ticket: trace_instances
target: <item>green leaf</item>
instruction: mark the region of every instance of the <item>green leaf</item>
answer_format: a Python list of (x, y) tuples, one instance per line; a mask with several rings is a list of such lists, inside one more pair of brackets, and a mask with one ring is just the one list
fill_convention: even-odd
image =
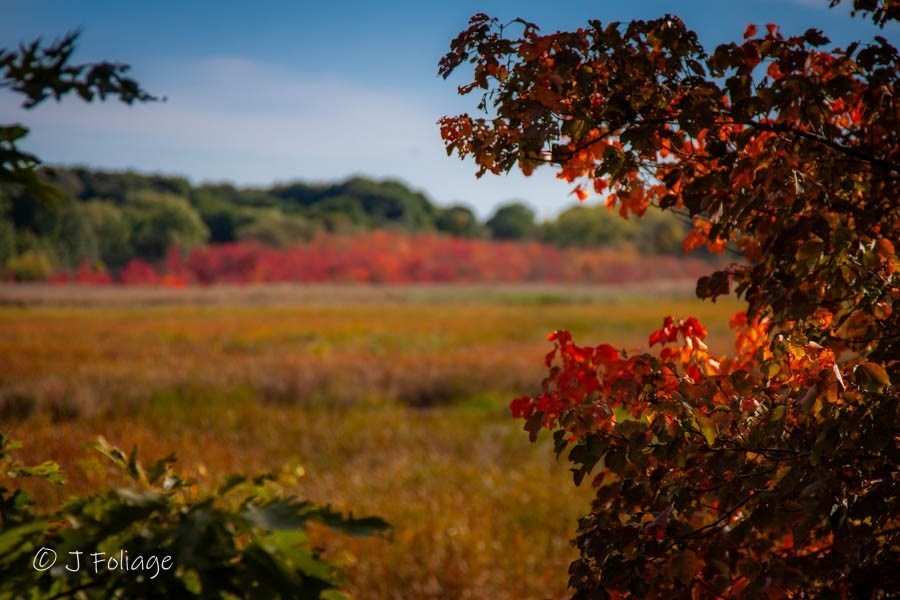
[(769, 414), (769, 421), (774, 422), (779, 421), (783, 419), (786, 413), (786, 405), (777, 405)]
[(307, 509), (312, 503), (295, 503), (278, 500), (262, 506), (248, 504), (244, 510), (244, 516), (254, 524), (269, 530), (290, 529), (302, 528), (309, 519), (309, 513)]
[(170, 465), (176, 462), (176, 458), (174, 453), (170, 453), (170, 454), (157, 461), (149, 467), (146, 472), (146, 476), (150, 484), (156, 483), (158, 479), (166, 474)]
[(265, 549), (275, 554), (290, 565), (294, 570), (298, 570), (307, 576), (311, 576), (334, 583), (338, 583), (340, 579), (338, 569), (332, 565), (317, 558), (310, 550), (304, 546), (308, 540), (307, 536), (301, 531), (294, 530), (282, 531), (273, 532), (265, 537), (262, 544)]
[(145, 478), (140, 464), (137, 459), (138, 451), (137, 445), (134, 445), (132, 451), (128, 457), (127, 464), (127, 472), (134, 480), (139, 481)]
[(4, 141), (13, 142), (25, 137), (28, 133), (29, 130), (21, 124), (14, 124), (7, 126), (0, 126), (0, 141)]
[(225, 494), (233, 489), (238, 486), (246, 482), (248, 479), (244, 476), (236, 474), (233, 474), (228, 476), (225, 482), (218, 488), (217, 493), (221, 495)]
[(25, 467), (20, 467), (19, 472), (20, 476), (29, 476), (43, 478), (53, 483), (59, 484), (63, 484), (67, 481), (58, 464), (52, 461), (46, 461), (38, 465)]
[(32, 534), (44, 531), (50, 522), (43, 519), (22, 524), (0, 532), (0, 557), (4, 557), (21, 545), (27, 541)]
[(345, 517), (326, 506), (315, 511), (311, 517), (337, 531), (358, 537), (367, 537), (384, 531), (390, 529), (390, 525), (385, 521), (380, 518), (372, 516), (360, 518), (354, 518), (351, 514)]
[(104, 456), (106, 457), (117, 465), (126, 469), (128, 465), (127, 457), (117, 448), (111, 444), (102, 436), (98, 436), (93, 448)]
[(717, 436), (717, 430), (714, 422), (710, 418), (702, 416), (697, 416), (696, 418), (699, 425), (699, 429), (709, 446), (713, 446)]

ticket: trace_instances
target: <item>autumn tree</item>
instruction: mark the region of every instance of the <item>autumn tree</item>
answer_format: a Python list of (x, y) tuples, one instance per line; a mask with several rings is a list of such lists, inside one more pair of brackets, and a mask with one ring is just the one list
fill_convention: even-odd
[[(541, 393), (512, 401), (511, 408), (534, 440), (543, 429), (552, 431), (556, 454), (567, 453), (577, 485), (588, 477), (597, 492), (589, 513), (580, 520), (575, 544), (581, 556), (570, 567), (570, 585), (576, 598), (633, 597), (755, 598), (882, 597), (898, 593), (898, 381), (900, 377), (900, 316), (893, 308), (900, 294), (894, 243), (900, 239), (898, 53), (885, 37), (836, 49), (820, 30), (785, 36), (776, 25), (748, 26), (742, 40), (707, 51), (679, 18), (590, 24), (574, 31), (542, 34), (537, 26), (519, 19), (506, 25), (479, 13), (453, 41), (439, 68), (444, 78), (470, 64), (473, 78), (458, 89), (461, 94), (481, 93), (480, 115), (444, 117), (439, 123), (448, 152), (475, 159), (479, 175), (551, 165), (582, 200), (595, 193), (624, 218), (639, 217), (652, 206), (683, 214), (692, 224), (683, 247), (736, 252), (733, 264), (697, 281), (697, 295), (706, 300), (733, 293), (747, 304), (731, 321), (737, 340), (733, 352), (718, 354), (704, 343), (707, 331), (695, 318), (667, 318), (649, 338), (650, 351), (631, 354), (610, 344), (578, 345), (567, 331), (554, 332)], [(894, 0), (855, 0), (853, 8), (892, 28), (900, 10)]]

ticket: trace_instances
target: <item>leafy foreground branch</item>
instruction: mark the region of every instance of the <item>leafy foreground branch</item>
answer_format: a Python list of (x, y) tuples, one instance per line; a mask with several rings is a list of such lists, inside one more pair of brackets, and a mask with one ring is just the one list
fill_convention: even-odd
[[(142, 89), (137, 81), (125, 75), (131, 67), (124, 64), (106, 61), (72, 65), (71, 60), (80, 31), (74, 31), (49, 44), (36, 40), (13, 49), (0, 48), (0, 90), (7, 89), (25, 96), (21, 107), (31, 109), (48, 99), (59, 101), (72, 92), (85, 102), (115, 98), (126, 104), (154, 101), (158, 99)], [(41, 162), (37, 157), (20, 149), (17, 145), (28, 133), (28, 128), (18, 124), (0, 124), (0, 189), (9, 186), (22, 186), (41, 202), (52, 202), (62, 199), (59, 191), (38, 177), (36, 169)]]
[(304, 528), (312, 521), (353, 536), (369, 536), (387, 529), (387, 523), (376, 517), (357, 518), (343, 516), (327, 507), (284, 495), (274, 477), (266, 474), (250, 478), (233, 474), (214, 493), (202, 494), (171, 471), (175, 458), (170, 455), (145, 468), (138, 460), (136, 450), (127, 455), (100, 438), (95, 448), (126, 475), (131, 485), (85, 498), (74, 498), (55, 514), (36, 514), (26, 493), (15, 485), (18, 478), (41, 478), (60, 485), (65, 481), (54, 462), (26, 467), (9, 454), (18, 445), (0, 435), (0, 470), (4, 480), (0, 486), (0, 598), (283, 598), (347, 598), (339, 589), (345, 583), (340, 569), (324, 560), (311, 546)]
[[(894, 245), (900, 237), (900, 106), (897, 93), (900, 56), (885, 37), (825, 51), (830, 41), (817, 29), (786, 38), (775, 24), (747, 27), (742, 43), (722, 44), (710, 54), (677, 16), (626, 23), (593, 22), (577, 31), (541, 34), (535, 25), (519, 20), (507, 25), (480, 13), (454, 41), (439, 67), (445, 77), (472, 64), (472, 78), (459, 93), (484, 92), (479, 107), (486, 117), (448, 116), (439, 123), (448, 153), (475, 159), (479, 175), (553, 165), (581, 200), (596, 192), (624, 218), (642, 216), (651, 206), (689, 216), (694, 227), (684, 240), (685, 250), (738, 248), (743, 260), (697, 281), (697, 295), (708, 300), (732, 293), (747, 301), (747, 309), (733, 317), (737, 346), (729, 355), (716, 355), (705, 345), (706, 330), (695, 318), (668, 319), (648, 340), (661, 351), (630, 353), (610, 345), (578, 346), (567, 331), (553, 332), (541, 393), (512, 401), (511, 408), (534, 440), (545, 429), (553, 432), (557, 456), (567, 451), (577, 485), (590, 475), (597, 495), (574, 540), (581, 557), (570, 566), (570, 585), (577, 598), (884, 598), (900, 594), (897, 561), (900, 381), (900, 262)], [(853, 7), (884, 25), (899, 18), (896, 2), (853, 1)]]

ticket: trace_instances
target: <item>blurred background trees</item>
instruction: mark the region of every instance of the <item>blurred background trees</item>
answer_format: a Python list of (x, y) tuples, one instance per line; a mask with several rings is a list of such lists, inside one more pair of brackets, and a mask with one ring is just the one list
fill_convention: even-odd
[[(560, 247), (615, 247), (650, 255), (662, 254), (680, 256), (686, 227), (675, 215), (653, 210), (639, 219), (621, 220), (604, 206), (575, 204), (555, 217), (540, 221), (532, 208), (516, 200), (501, 205), (482, 222), (472, 208), (462, 203), (441, 206), (403, 182), (356, 177), (331, 184), (311, 184), (299, 181), (262, 188), (242, 188), (226, 183), (194, 185), (184, 177), (95, 170), (83, 167), (39, 169), (39, 179), (58, 190), (58, 196), (48, 201), (42, 200), (31, 190), (18, 185), (0, 189), (0, 266), (5, 267), (6, 277), (40, 279), (44, 269), (34, 265), (48, 265), (47, 273), (76, 269), (85, 263), (118, 272), (134, 257), (154, 264), (164, 259), (168, 248), (175, 245), (185, 252), (202, 245), (253, 242), (280, 250), (309, 241), (321, 234), (354, 234), (379, 229), (410, 233), (437, 233), (455, 237), (516, 241), (541, 241)], [(23, 271), (21, 264), (32, 265)]]

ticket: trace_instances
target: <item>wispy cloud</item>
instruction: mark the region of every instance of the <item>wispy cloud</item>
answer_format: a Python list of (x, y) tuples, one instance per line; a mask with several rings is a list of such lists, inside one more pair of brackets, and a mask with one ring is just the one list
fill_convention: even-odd
[(829, 8), (829, 4), (828, 0), (786, 0), (787, 3), (799, 5), (814, 8), (826, 10)]
[(334, 180), (356, 173), (400, 178), (425, 189), (439, 202), (462, 200), (475, 205), (483, 215), (500, 202), (515, 197), (526, 199), (547, 216), (572, 201), (565, 186), (548, 174), (526, 180), (520, 176), (474, 180), (474, 166), (446, 157), (435, 122), (441, 114), (422, 99), (391, 90), (376, 89), (336, 78), (309, 75), (233, 57), (218, 57), (156, 67), (164, 76), (155, 78), (151, 90), (167, 96), (168, 101), (129, 107), (114, 102), (85, 104), (72, 99), (59, 104), (47, 103), (30, 112), (16, 111), (10, 94), (0, 98), (0, 109), (33, 127), (27, 146), (51, 163), (79, 163), (109, 167), (191, 174), (194, 178), (260, 184), (289, 179)]
[[(260, 155), (317, 158), (385, 157), (410, 150), (434, 137), (433, 117), (404, 98), (357, 86), (349, 82), (314, 80), (235, 59), (215, 59), (186, 65), (180, 69), (167, 101), (131, 107), (113, 103), (82, 104), (74, 100), (57, 105), (47, 104), (24, 116), (36, 126), (52, 129), (55, 135), (78, 134), (133, 136), (136, 142), (147, 139), (170, 144), (175, 148), (221, 152), (252, 150)], [(223, 165), (223, 176), (231, 171), (229, 166)], [(423, 125), (432, 130), (426, 134)]]

